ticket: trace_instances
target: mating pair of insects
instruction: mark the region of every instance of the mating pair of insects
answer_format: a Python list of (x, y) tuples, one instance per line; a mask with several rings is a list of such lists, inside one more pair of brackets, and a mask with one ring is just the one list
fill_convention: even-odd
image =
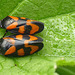
[(42, 44), (43, 39), (39, 37), (33, 36), (35, 34), (41, 32), (44, 28), (44, 24), (41, 22), (40, 22), (33, 20), (27, 19), (29, 18), (21, 17), (7, 16), (7, 17), (0, 21), (0, 27), (6, 29), (6, 31), (10, 31), (12, 33), (16, 33), (16, 35), (14, 35), (3, 37), (0, 41), (1, 41), (0, 44), (1, 51), (0, 49), (0, 54), (7, 56), (24, 56), (32, 54), (36, 52), (37, 52), (43, 48), (43, 42)]

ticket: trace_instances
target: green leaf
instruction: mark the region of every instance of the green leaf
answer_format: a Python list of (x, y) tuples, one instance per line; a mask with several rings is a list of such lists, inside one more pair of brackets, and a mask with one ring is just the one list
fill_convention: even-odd
[(62, 66), (64, 67), (60, 66), (59, 66), (56, 71), (59, 75), (75, 75), (75, 66)]
[[(20, 17), (26, 17), (31, 19), (38, 20), (44, 23), (45, 24), (45, 28), (44, 29), (41, 33), (37, 34), (37, 36), (42, 37), (44, 40), (44, 48), (40, 51), (39, 52), (29, 56), (16, 58), (15, 57), (11, 58), (12, 57), (6, 57), (1, 55), (0, 58), (0, 75), (57, 75), (57, 73), (55, 73), (56, 67), (59, 66), (59, 67), (65, 65), (75, 65), (75, 33), (75, 0), (0, 0), (0, 19), (2, 19), (8, 15)], [(0, 28), (0, 38), (4, 35), (5, 31), (5, 30)]]

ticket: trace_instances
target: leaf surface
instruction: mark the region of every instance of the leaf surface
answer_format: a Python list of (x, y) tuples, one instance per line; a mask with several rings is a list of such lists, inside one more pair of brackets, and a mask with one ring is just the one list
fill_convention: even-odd
[[(13, 57), (14, 58), (5, 57), (1, 55), (0, 58), (0, 75), (57, 75), (57, 73), (55, 73), (56, 68), (59, 64), (59, 66), (68, 65), (75, 65), (75, 33), (75, 0), (11, 0), (0, 0), (1, 5), (0, 6), (0, 19), (2, 19), (8, 15), (20, 17), (24, 17), (40, 21), (44, 23), (45, 25), (45, 26), (44, 30), (40, 33), (35, 36), (37, 36), (42, 37), (44, 40), (44, 48), (40, 51), (39, 52), (29, 56), (17, 58)], [(4, 35), (5, 31), (5, 29), (1, 29), (0, 27), (0, 38)], [(7, 36), (9, 34), (8, 32)]]

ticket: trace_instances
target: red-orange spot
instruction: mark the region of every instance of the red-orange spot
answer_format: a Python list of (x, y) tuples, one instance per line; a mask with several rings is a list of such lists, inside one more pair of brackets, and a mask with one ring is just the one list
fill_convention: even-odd
[(31, 49), (30, 55), (31, 54), (32, 54), (40, 48), (37, 46), (25, 44), (25, 47), (30, 47)]
[(39, 38), (29, 35), (30, 39), (28, 40), (26, 40), (24, 41), (25, 47), (30, 47), (31, 49), (30, 55), (31, 54), (32, 54), (40, 48), (38, 46), (30, 45), (27, 43), (30, 41), (37, 40)]
[(16, 37), (18, 40), (22, 40), (23, 39), (23, 35), (16, 35)]
[(32, 54), (38, 50), (40, 48), (38, 46), (34, 46), (30, 45), (32, 46), (28, 46), (31, 47), (31, 51), (30, 54)]
[(35, 21), (33, 20), (27, 20), (27, 25), (30, 25), (32, 27), (32, 31), (31, 29), (30, 34), (33, 34), (39, 30), (39, 27), (36, 25), (31, 23), (31, 21)]
[(24, 54), (24, 49), (22, 48), (18, 50), (18, 54), (19, 56), (23, 56), (25, 53)]
[(16, 51), (16, 47), (15, 46), (11, 46), (5, 53), (4, 55), (8, 55), (14, 53)]
[(19, 17), (22, 19), (27, 19), (24, 17)]
[(16, 21), (20, 20), (19, 19), (18, 17), (10, 16), (8, 16)]
[(6, 40), (9, 42), (14, 45), (15, 43), (15, 42), (14, 38), (6, 37), (2, 38)]
[(25, 30), (24, 26), (20, 26), (19, 29), (19, 31), (18, 32), (23, 34)]
[(16, 28), (18, 24), (19, 23), (15, 22), (13, 23), (6, 28), (8, 30), (10, 30)]
[(29, 41), (35, 40), (39, 39), (37, 37), (29, 35), (30, 38)]

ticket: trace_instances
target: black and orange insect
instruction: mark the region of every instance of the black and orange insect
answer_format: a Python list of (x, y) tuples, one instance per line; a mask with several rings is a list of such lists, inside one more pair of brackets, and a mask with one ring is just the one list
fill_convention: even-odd
[(43, 48), (43, 42), (42, 44), (43, 39), (42, 38), (30, 35), (24, 35), (18, 34), (20, 35), (13, 35), (2, 38), (0, 44), (0, 48), (1, 48), (0, 52), (2, 55), (9, 56), (26, 56), (34, 53), (37, 52)]
[(41, 32), (44, 28), (44, 24), (41, 22), (33, 20), (27, 19), (29, 18), (21, 17), (7, 16), (7, 17), (0, 21), (0, 27), (6, 29), (6, 30), (12, 32), (10, 33), (23, 34), (31, 34), (29, 35), (34, 34)]

